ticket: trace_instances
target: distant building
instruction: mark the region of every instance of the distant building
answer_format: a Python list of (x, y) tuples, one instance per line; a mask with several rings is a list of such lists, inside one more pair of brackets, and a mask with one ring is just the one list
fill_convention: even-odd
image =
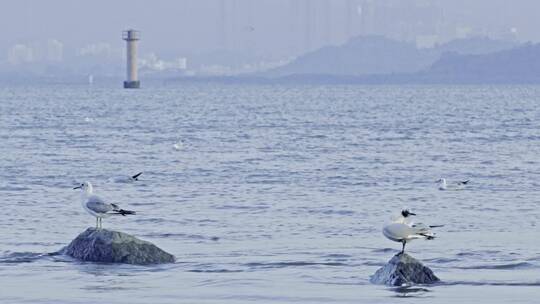
[(170, 61), (161, 59), (154, 53), (151, 53), (146, 56), (140, 59), (139, 66), (143, 69), (150, 71), (166, 71), (185, 70), (187, 67), (187, 58), (183, 57), (176, 58)]
[(455, 30), (455, 37), (458, 39), (464, 39), (470, 37), (473, 33), (473, 31), (471, 27), (465, 26), (457, 26)]
[[(382, 35), (397, 40), (416, 41), (419, 36), (424, 37), (438, 35), (440, 37), (445, 21), (443, 10), (439, 3), (435, 1), (417, 0), (405, 1), (375, 0), (363, 0), (357, 3), (353, 2), (356, 6), (357, 13), (360, 17), (359, 33), (365, 35)], [(420, 38), (422, 44), (425, 38)]]
[(54, 62), (61, 62), (63, 59), (63, 43), (55, 39), (49, 39), (47, 42), (47, 61)]
[(34, 52), (32, 48), (23, 44), (16, 44), (9, 49), (8, 54), (8, 62), (13, 65), (16, 65), (24, 63), (29, 63), (34, 61)]
[(97, 42), (99, 43), (95, 43), (87, 45), (78, 50), (78, 55), (83, 56), (97, 56), (110, 57), (113, 55), (114, 51), (112, 47), (109, 43), (101, 42)]
[(179, 69), (183, 70), (187, 69), (187, 58), (183, 57), (184, 58), (177, 58), (176, 61), (176, 68)]
[(420, 35), (416, 37), (416, 47), (420, 49), (427, 48), (432, 48), (436, 46), (440, 41), (439, 40), (439, 36), (437, 35)]

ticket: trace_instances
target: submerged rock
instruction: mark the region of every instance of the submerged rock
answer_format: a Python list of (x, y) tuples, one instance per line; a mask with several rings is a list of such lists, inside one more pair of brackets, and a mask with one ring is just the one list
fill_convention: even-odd
[(399, 286), (417, 284), (431, 284), (441, 281), (438, 277), (434, 275), (433, 271), (411, 256), (405, 253), (396, 255), (385, 265), (376, 271), (376, 273), (371, 277), (370, 281), (375, 284), (383, 284), (391, 286)]
[(60, 252), (75, 258), (84, 261), (112, 263), (142, 264), (152, 264), (173, 263), (175, 260), (174, 256), (166, 252), (149, 242), (141, 240), (135, 237), (125, 233), (103, 229), (89, 228), (80, 234), (66, 247)]

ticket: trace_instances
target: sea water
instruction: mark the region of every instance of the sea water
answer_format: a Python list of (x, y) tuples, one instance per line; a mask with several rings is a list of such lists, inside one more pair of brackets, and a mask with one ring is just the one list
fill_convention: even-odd
[[(139, 90), (61, 85), (0, 87), (0, 303), (466, 303), (539, 303), (540, 274), (540, 86), (286, 86), (189, 84), (148, 87)], [(82, 263), (63, 256), (51, 256), (86, 228), (95, 225), (95, 220), (80, 207), (79, 193), (71, 188), (82, 181), (91, 181), (97, 194), (125, 209), (136, 210), (138, 215), (103, 219), (104, 228), (123, 231), (152, 242), (177, 257), (175, 265), (143, 266)], [(417, 214), (417, 221), (439, 225), (436, 240), (408, 243), (407, 252), (431, 268), (442, 280), (441, 285), (394, 288), (369, 284), (369, 277), (402, 247), (381, 235), (383, 224), (405, 207)], [(444, 176), (448, 181), (470, 180), (469, 186), (457, 191), (438, 191), (435, 181)], [(112, 177), (142, 172), (139, 182), (124, 184), (111, 182)]]

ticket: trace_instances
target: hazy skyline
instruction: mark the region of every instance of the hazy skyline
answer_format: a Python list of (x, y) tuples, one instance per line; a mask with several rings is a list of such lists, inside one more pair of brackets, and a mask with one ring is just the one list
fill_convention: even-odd
[(141, 31), (142, 35), (139, 51), (139, 65), (143, 73), (168, 71), (175, 75), (227, 75), (262, 71), (285, 64), (306, 53), (330, 45), (342, 45), (354, 37), (365, 35), (378, 35), (415, 44), (420, 48), (429, 48), (454, 39), (484, 36), (513, 42), (540, 41), (540, 36), (535, 29), (540, 25), (533, 16), (540, 4), (532, 0), (510, 1), (500, 0), (453, 1), (443, 0), (209, 0), (110, 1), (53, 0), (49, 1), (23, 0), (19, 1), (3, 1), (0, 13), (0, 24), (5, 30), (0, 41), (0, 74), (65, 75), (72, 74), (121, 75), (125, 56), (124, 43), (121, 38), (121, 31), (131, 28)]
[(141, 50), (164, 53), (213, 51), (218, 49), (244, 50), (281, 56), (298, 54), (328, 44), (339, 44), (358, 34), (384, 34), (396, 39), (411, 40), (416, 36), (439, 36), (438, 40), (448, 40), (460, 34), (482, 34), (494, 36), (502, 36), (513, 29), (518, 40), (540, 41), (540, 36), (535, 29), (540, 25), (533, 15), (540, 8), (540, 3), (532, 0), (510, 1), (497, 0), (447, 1), (408, 0), (403, 1), (389, 0), (372, 1), (366, 0), (223, 0), (152, 1), (80, 1), (57, 0), (47, 1), (23, 0), (18, 1), (3, 1), (0, 13), (0, 26), (5, 29), (0, 44), (5, 54), (8, 48), (16, 44), (27, 44), (54, 39), (64, 44), (65, 48), (80, 49), (96, 43), (107, 43), (121, 48), (120, 32), (127, 28), (136, 28), (142, 31), (144, 41), (141, 45)]

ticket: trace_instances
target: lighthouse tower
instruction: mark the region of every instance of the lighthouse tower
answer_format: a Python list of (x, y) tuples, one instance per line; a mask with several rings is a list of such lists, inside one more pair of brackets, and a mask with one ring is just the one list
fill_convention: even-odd
[(127, 78), (124, 82), (124, 88), (140, 88), (140, 81), (138, 80), (137, 61), (137, 44), (140, 39), (140, 32), (132, 29), (122, 32), (122, 38), (126, 41), (127, 59)]

